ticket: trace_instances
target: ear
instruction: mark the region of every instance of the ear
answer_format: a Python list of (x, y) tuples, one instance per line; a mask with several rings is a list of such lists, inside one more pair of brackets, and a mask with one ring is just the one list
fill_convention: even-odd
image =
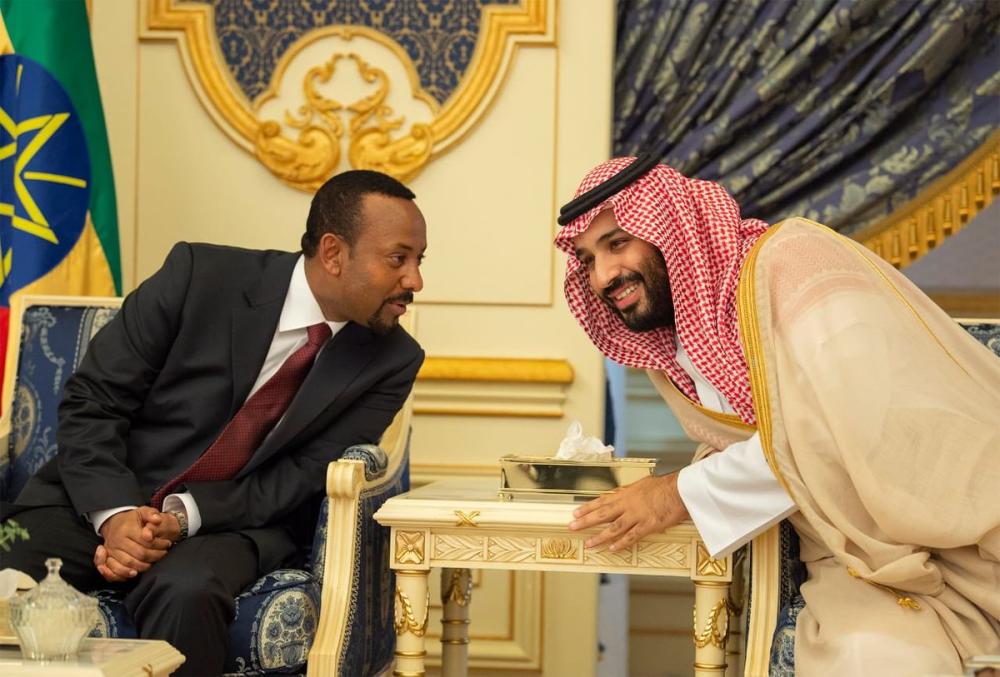
[(339, 276), (343, 270), (344, 263), (349, 256), (350, 252), (349, 246), (346, 241), (336, 234), (330, 233), (326, 233), (322, 235), (318, 245), (317, 253), (317, 257), (325, 270), (332, 275)]

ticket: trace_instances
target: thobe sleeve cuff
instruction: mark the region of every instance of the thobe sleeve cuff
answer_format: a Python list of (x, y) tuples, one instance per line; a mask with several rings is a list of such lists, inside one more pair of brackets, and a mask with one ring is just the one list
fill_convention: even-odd
[(713, 500), (708, 478), (706, 480), (703, 460), (682, 469), (678, 475), (677, 485), (680, 496), (706, 547), (713, 556), (733, 541), (729, 523)]
[(100, 528), (106, 520), (115, 514), (137, 508), (133, 505), (127, 505), (114, 508), (92, 511), (87, 514), (87, 518), (92, 524), (97, 535), (101, 537)]
[(714, 557), (727, 556), (756, 536), (796, 511), (796, 506), (781, 486), (765, 460), (758, 433), (747, 440), (733, 445), (683, 469), (678, 475), (678, 491), (710, 554)]
[(188, 537), (194, 536), (198, 531), (202, 524), (200, 512), (194, 497), (190, 492), (184, 492), (182, 493), (170, 494), (164, 498), (163, 511), (176, 510), (181, 510), (186, 514), (188, 521)]

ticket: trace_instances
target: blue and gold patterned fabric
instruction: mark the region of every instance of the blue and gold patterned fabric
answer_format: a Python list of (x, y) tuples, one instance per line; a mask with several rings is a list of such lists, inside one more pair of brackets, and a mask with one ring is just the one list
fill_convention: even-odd
[(984, 320), (980, 321), (960, 321), (960, 325), (970, 334), (1000, 357), (1000, 320), (988, 321), (990, 320)]
[[(329, 499), (321, 507), (307, 570), (283, 569), (265, 575), (236, 599), (236, 616), (230, 627), (230, 646), (225, 668), (227, 675), (259, 675), (297, 673), (305, 670), (308, 654), (319, 622)], [(361, 495), (356, 525), (355, 551), (352, 557), (354, 574), (339, 673), (360, 676), (379, 675), (392, 664), (395, 643), (393, 623), (395, 579), (389, 567), (389, 530), (377, 524), (372, 517), (387, 499), (409, 489), (408, 452), (396, 473)], [(101, 637), (136, 638), (136, 629), (119, 596), (113, 591), (103, 590), (92, 594), (98, 599), (101, 619), (91, 636)], [(387, 458), (381, 449), (371, 444), (348, 448), (344, 456), (365, 461), (367, 480), (378, 477), (385, 471)]]
[(225, 667), (227, 674), (258, 675), (304, 670), (308, 655), (319, 621), (321, 583), (308, 571), (293, 569), (282, 569), (267, 574), (236, 599), (236, 618), (230, 626), (230, 648)]
[(189, 4), (208, 4), (214, 9), (214, 28), (222, 54), (231, 73), (248, 100), (252, 101), (266, 90), (281, 58), (296, 41), (311, 30), (331, 26), (358, 26), (372, 29), (392, 39), (406, 51), (419, 76), (421, 87), (440, 104), (444, 104), (457, 87), (471, 61), (479, 37), (482, 9), (490, 5), (516, 5), (518, 0), (429, 0), (425, 2), (392, 2), (385, 0), (349, 0), (338, 2), (323, 0), (272, 0), (264, 4), (257, 0), (190, 0)]
[[(791, 524), (786, 520), (780, 524), (780, 546), (779, 613), (777, 625), (772, 640), (769, 673), (769, 677), (794, 677), (795, 626), (798, 615), (805, 606), (805, 602), (798, 589), (806, 578), (805, 567), (799, 559), (799, 539)], [(1000, 320), (982, 320), (980, 321), (960, 321), (959, 325), (1000, 357)]]
[(805, 606), (805, 601), (801, 595), (797, 594), (792, 601), (781, 608), (773, 637), (771, 653), (769, 664), (769, 677), (795, 677), (794, 655), (796, 626), (798, 615)]
[(892, 213), (980, 147), (1000, 126), (1000, 3), (995, 0), (706, 0), (619, 0), (615, 65), (614, 154), (627, 156), (665, 142), (664, 161), (687, 175), (722, 183), (743, 207), (743, 214), (770, 222), (798, 214), (826, 224), (848, 236)]
[(394, 626), (395, 575), (389, 567), (389, 553), (390, 547), (389, 530), (377, 524), (373, 516), (386, 500), (409, 489), (409, 453), (408, 441), (404, 457), (395, 473), (373, 489), (362, 493), (356, 521), (357, 538), (353, 562), (353, 585), (344, 641), (339, 662), (339, 675), (378, 675), (391, 666), (394, 656), (396, 635)]
[(6, 451), (0, 458), (0, 500), (14, 500), (23, 488), (29, 477), (56, 454), (57, 411), (64, 385), (81, 360), (92, 337), (117, 311), (115, 307), (52, 306), (30, 306), (23, 315), (13, 401), (11, 407), (11, 430)]
[[(56, 453), (55, 431), (58, 405), (66, 381), (77, 367), (93, 335), (118, 312), (116, 307), (33, 305), (24, 312), (12, 410), (13, 420), (8, 452), (14, 461), (1, 467), (0, 498), (14, 498), (29, 476)], [(307, 570), (283, 569), (266, 574), (236, 599), (236, 616), (230, 627), (230, 649), (226, 664), (227, 674), (239, 675), (296, 674), (303, 672), (319, 621), (329, 498), (321, 508)], [(356, 527), (356, 545), (353, 557), (355, 575), (340, 674), (363, 676), (378, 674), (391, 663), (395, 646), (393, 623), (394, 579), (388, 565), (389, 531), (371, 518), (385, 500), (409, 488), (407, 456), (393, 476), (382, 478), (389, 458), (375, 445), (357, 445), (346, 450), (344, 456), (364, 461), (366, 480), (383, 479), (361, 495)], [(102, 590), (91, 593), (98, 601), (100, 619), (90, 636), (126, 638), (138, 637), (135, 626), (117, 591)]]

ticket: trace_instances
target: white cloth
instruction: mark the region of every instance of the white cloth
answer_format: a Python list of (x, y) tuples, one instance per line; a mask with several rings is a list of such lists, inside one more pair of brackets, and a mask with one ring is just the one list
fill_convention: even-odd
[[(323, 322), (331, 326), (331, 339), (348, 323), (327, 321), (308, 284), (305, 273), (304, 258), (300, 256), (293, 270), (277, 327), (269, 349), (257, 378), (247, 398), (251, 396), (273, 376), (288, 357), (307, 342), (307, 327)], [(201, 527), (202, 519), (194, 497), (188, 491), (165, 496), (163, 507), (164, 511), (180, 510), (186, 513), (188, 520), (188, 537), (195, 535)], [(103, 510), (93, 511), (87, 515), (99, 536), (99, 530), (104, 521), (113, 515), (137, 507), (129, 505)]]
[[(678, 476), (678, 492), (712, 557), (724, 557), (797, 510), (795, 504), (781, 486), (766, 462), (757, 432), (756, 433), (747, 440), (730, 446), (682, 469)], [(695, 367), (678, 340), (677, 359), (679, 365), (692, 379), (702, 406), (723, 413), (735, 412), (725, 398)]]

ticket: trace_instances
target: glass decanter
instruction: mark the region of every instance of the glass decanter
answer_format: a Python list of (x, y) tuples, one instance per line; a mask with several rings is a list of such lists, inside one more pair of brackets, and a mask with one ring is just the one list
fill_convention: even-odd
[(97, 600), (80, 593), (62, 579), (58, 573), (63, 563), (59, 558), (46, 559), (48, 574), (37, 586), (23, 595), (15, 596), (10, 603), (10, 615), (11, 625), (19, 638), (22, 654), (26, 658), (32, 660), (65, 660), (75, 657), (83, 640), (98, 621)]

